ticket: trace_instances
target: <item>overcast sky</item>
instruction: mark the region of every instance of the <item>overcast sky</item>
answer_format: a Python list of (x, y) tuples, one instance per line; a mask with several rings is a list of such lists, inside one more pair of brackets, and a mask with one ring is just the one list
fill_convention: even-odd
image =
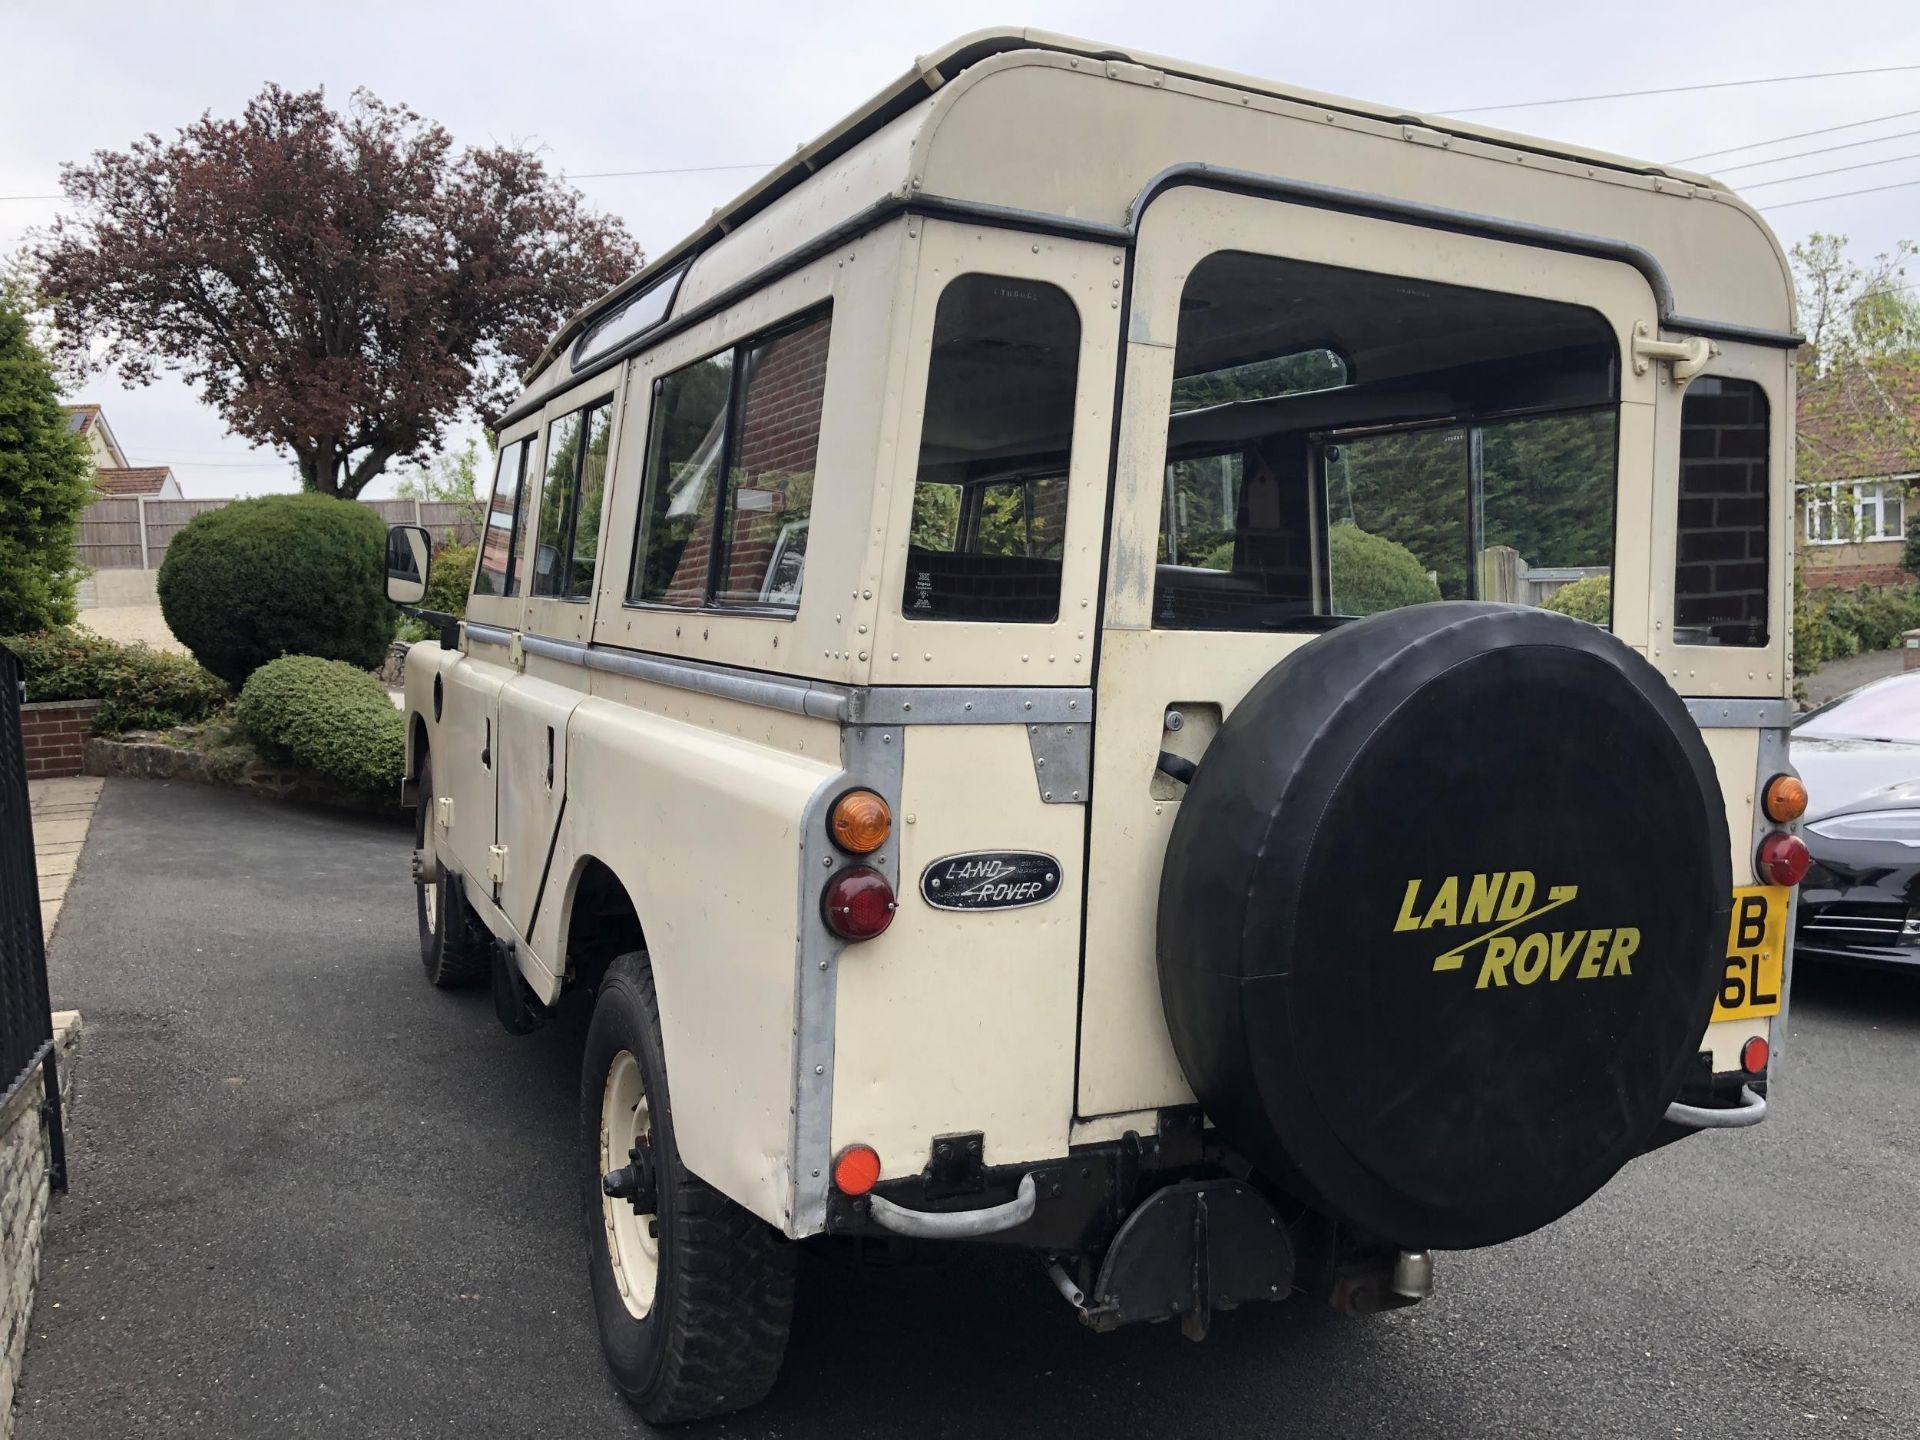
[[(907, 68), (914, 55), (976, 28), (1019, 22), (1410, 109), (1440, 112), (1569, 96), (1920, 63), (1920, 5), (1913, 0), (1763, 0), (1570, 6), (1547, 0), (1380, 0), (1362, 5), (1055, 0), (809, 5), (800, 0), (714, 0), (673, 6), (429, 3), (422, 0), (297, 5), (0, 0), (0, 31), (12, 60), (0, 98), (0, 197), (54, 194), (60, 165), (153, 131), (168, 135), (204, 110), (230, 117), (268, 80), (292, 88), (323, 86), (340, 103), (359, 85), (445, 124), (458, 141), (531, 143), (564, 172), (768, 163), (790, 152)], [(1475, 117), (1513, 129), (1666, 161), (1920, 108), (1920, 71), (1500, 111)], [(238, 495), (294, 486), (289, 465), (228, 435), (221, 419), (176, 381), (130, 392), (101, 375), (69, 398), (100, 402), (134, 464), (170, 464), (190, 496)], [(1874, 144), (1726, 173), (1736, 186), (1903, 156), (1901, 161), (1749, 190), (1758, 206), (1920, 179), (1918, 114), (1696, 163), (1707, 170), (1878, 136)], [(649, 252), (659, 252), (754, 178), (752, 170), (579, 181), (592, 203), (623, 218)], [(1817, 229), (1848, 235), (1862, 257), (1920, 233), (1920, 186), (1769, 211), (1785, 244)], [(60, 202), (0, 199), (0, 253), (10, 253)]]

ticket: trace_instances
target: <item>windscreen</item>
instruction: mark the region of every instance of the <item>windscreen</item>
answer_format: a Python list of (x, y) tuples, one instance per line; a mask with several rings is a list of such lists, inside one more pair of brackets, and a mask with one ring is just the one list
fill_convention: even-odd
[(1197, 265), (1184, 290), (1175, 362), (1153, 608), (1154, 625), (1164, 629), (1310, 629), (1408, 604), (1467, 597), (1548, 606), (1604, 626), (1610, 622), (1617, 435), (1617, 350), (1611, 326), (1594, 311), (1559, 302), (1259, 255), (1222, 251)]

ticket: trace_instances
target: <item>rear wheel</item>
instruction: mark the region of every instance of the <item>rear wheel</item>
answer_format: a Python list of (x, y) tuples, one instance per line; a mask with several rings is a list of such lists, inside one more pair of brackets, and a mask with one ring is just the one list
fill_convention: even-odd
[[(488, 976), (491, 959), (488, 937), (464, 899), (459, 886), (443, 863), (438, 876), (430, 882), (416, 882), (418, 927), (423, 968), (431, 984), (444, 988), (475, 983)], [(422, 755), (416, 814), (416, 848), (424, 850), (428, 846), (430, 817), (435, 805), (431, 757)]]
[(591, 1285), (603, 1351), (618, 1387), (650, 1423), (669, 1423), (716, 1415), (755, 1404), (773, 1387), (784, 1352), (793, 1302), (794, 1249), (777, 1231), (685, 1170), (677, 1153), (653, 980), (643, 951), (614, 960), (596, 997), (582, 1064), (580, 1156)]

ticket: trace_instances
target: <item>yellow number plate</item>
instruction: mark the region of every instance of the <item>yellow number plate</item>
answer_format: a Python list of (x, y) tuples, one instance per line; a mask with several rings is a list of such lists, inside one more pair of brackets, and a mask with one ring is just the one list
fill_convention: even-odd
[(1787, 887), (1756, 886), (1735, 888), (1724, 975), (1712, 1017), (1713, 1022), (1770, 1016), (1781, 1011), (1786, 932), (1790, 893)]

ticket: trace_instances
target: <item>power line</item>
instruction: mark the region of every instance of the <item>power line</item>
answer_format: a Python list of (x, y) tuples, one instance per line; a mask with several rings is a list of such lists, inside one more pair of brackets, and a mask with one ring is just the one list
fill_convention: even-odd
[(1781, 143), (1873, 125), (1920, 114), (1920, 110), (1910, 110), (1872, 118), (1783, 136), (1678, 158), (1666, 163), (1681, 164)]
[(1920, 130), (1911, 130), (1904, 132), (1895, 132), (1885, 136), (1796, 152), (1763, 160), (1716, 168), (1714, 172), (1716, 176), (1728, 174), (1734, 171), (1763, 166), (1855, 148), (1873, 145), (1899, 138), (1908, 138), (1920, 134)]
[(1790, 176), (1754, 182), (1743, 187), (1748, 190), (1788, 183), (1835, 174), (1844, 173), (1920, 158), (1920, 151), (1852, 165), (1836, 167)]
[(1530, 102), (1512, 102), (1494, 105), (1446, 108), (1436, 113), (1458, 115), (1528, 108), (1536, 108), (1630, 98), (1637, 98), (1813, 80), (1853, 77), (1920, 70), (1920, 65), (1910, 64), (1834, 72), (1822, 72), (1707, 83), (1633, 91), (1557, 98)]
[(1920, 184), (1920, 180), (1911, 180), (1892, 184), (1789, 201), (1758, 207), (1761, 211), (1768, 211), (1814, 203), (1907, 188)]

